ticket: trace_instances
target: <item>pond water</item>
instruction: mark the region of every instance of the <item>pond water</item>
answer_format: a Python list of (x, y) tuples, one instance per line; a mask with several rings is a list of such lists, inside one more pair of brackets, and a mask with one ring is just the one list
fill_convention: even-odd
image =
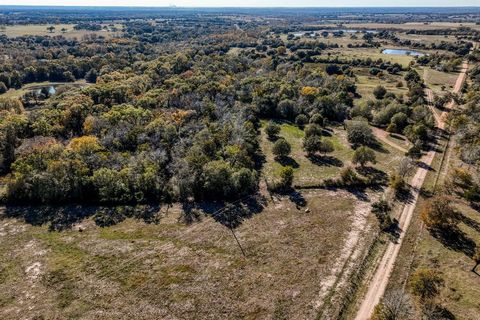
[(424, 56), (425, 54), (421, 52), (413, 50), (403, 49), (384, 49), (382, 52), (382, 54), (393, 55), (401, 55), (420, 56)]
[(51, 95), (55, 94), (56, 92), (56, 86), (50, 85), (51, 86), (47, 86), (39, 87), (38, 89), (38, 87), (30, 91), (35, 91), (37, 94), (41, 94), (43, 89), (44, 92), (46, 88), (47, 91), (48, 89), (48, 94)]

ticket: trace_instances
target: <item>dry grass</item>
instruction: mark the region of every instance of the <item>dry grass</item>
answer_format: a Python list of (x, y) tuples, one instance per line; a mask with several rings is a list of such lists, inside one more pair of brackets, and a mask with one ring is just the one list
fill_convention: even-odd
[[(332, 49), (326, 50), (326, 53), (330, 53), (334, 57), (338, 56), (339, 58), (348, 59), (365, 59), (370, 58), (375, 61), (381, 59), (384, 61), (389, 61), (393, 63), (398, 63), (406, 67), (415, 59), (411, 56), (405, 55), (393, 55), (383, 54), (382, 50), (386, 48), (339, 48), (337, 49)], [(396, 47), (392, 46), (388, 46), (388, 48), (395, 49)]]
[[(329, 278), (336, 280), (335, 269), (347, 278), (344, 266), (355, 268), (356, 260), (349, 260), (354, 251), (361, 252), (369, 238), (372, 221), (364, 216), (368, 211), (359, 212), (355, 208), (365, 207), (354, 195), (341, 191), (324, 191), (303, 192), (310, 212), (298, 208), (288, 199), (278, 199), (262, 212), (245, 221), (235, 232), (247, 254), (247, 258), (243, 257), (230, 231), (208, 216), (202, 216), (201, 221), (189, 225), (179, 222), (180, 210), (176, 207), (163, 217), (159, 225), (149, 225), (133, 220), (127, 220), (115, 226), (101, 229), (88, 220), (82, 223), (83, 231), (48, 232), (46, 227), (30, 226), (8, 218), (0, 220), (0, 317), (6, 319), (25, 317), (101, 319), (156, 319), (163, 318), (228, 319), (315, 318), (322, 304), (319, 300)], [(352, 235), (352, 225), (358, 225), (358, 218), (362, 217), (362, 229), (356, 229), (356, 240)]]
[[(435, 70), (428, 67), (419, 67), (417, 71), (418, 71), (420, 75), (423, 75), (423, 78), (428, 87), (430, 87), (435, 93), (440, 94), (444, 94), (445, 92), (453, 90), (453, 88), (458, 77), (458, 73), (449, 73)], [(442, 90), (442, 86), (445, 86), (445, 90)]]
[[(94, 34), (103, 36), (108, 37), (112, 37), (121, 34), (121, 31), (112, 32), (108, 30), (95, 31), (83, 30), (74, 30), (74, 24), (40, 24), (38, 25), (21, 25), (7, 26), (5, 32), (8, 37), (15, 37), (28, 35), (49, 36), (63, 36), (67, 38), (77, 38), (79, 39), (88, 34)], [(54, 32), (50, 33), (46, 28), (50, 26), (54, 26), (55, 28)], [(118, 30), (122, 30), (122, 25), (114, 25)], [(63, 28), (68, 30), (64, 33), (60, 30)]]

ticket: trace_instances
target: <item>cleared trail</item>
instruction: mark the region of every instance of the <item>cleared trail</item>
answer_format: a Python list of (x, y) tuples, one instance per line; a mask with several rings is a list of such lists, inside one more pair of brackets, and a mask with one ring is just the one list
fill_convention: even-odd
[[(412, 191), (412, 199), (409, 203), (405, 205), (399, 218), (399, 223), (400, 235), (396, 242), (390, 242), (376, 269), (373, 277), (369, 285), (368, 290), (359, 308), (355, 318), (357, 320), (366, 320), (370, 318), (376, 306), (382, 297), (388, 284), (389, 279), (399, 252), (406, 232), (411, 222), (417, 203), (420, 191), (428, 171), (433, 161), (436, 152), (433, 149), (423, 156), (421, 160), (425, 165), (418, 168), (410, 184)], [(463, 64), (459, 75), (454, 86), (453, 93), (460, 93), (461, 89), (466, 78), (468, 67), (468, 63), (466, 60)], [(446, 106), (446, 110), (440, 116), (436, 116), (437, 126), (441, 130), (445, 129), (448, 111), (454, 107), (454, 101), (452, 101)], [(432, 102), (433, 95), (431, 91), (426, 90), (427, 99)]]

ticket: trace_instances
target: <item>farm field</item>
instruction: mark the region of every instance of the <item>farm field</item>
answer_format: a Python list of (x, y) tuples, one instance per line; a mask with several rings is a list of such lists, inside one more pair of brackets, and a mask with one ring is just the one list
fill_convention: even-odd
[[(36, 24), (34, 25), (22, 25), (6, 26), (3, 33), (9, 37), (15, 37), (32, 35), (35, 36), (58, 36), (60, 35), (67, 38), (81, 38), (88, 34), (94, 34), (100, 36), (108, 37), (112, 37), (121, 34), (122, 25), (118, 24), (113, 25), (118, 31), (112, 32), (109, 26), (105, 25), (109, 28), (107, 30), (103, 29), (99, 31), (81, 30), (74, 30), (74, 24)], [(51, 26), (52, 26), (56, 29), (52, 32), (46, 29)], [(62, 33), (62, 29), (66, 29), (66, 31)], [(0, 30), (0, 34), (2, 33)]]
[(175, 207), (166, 214), (163, 207), (159, 225), (144, 223), (129, 219), (113, 227), (99, 228), (88, 218), (70, 229), (60, 232), (48, 232), (46, 226), (34, 226), (4, 216), (14, 208), (3, 208), (0, 223), (0, 275), (0, 317), (7, 318), (63, 315), (91, 319), (101, 315), (108, 317), (192, 317), (203, 319), (222, 318), (221, 314), (234, 312), (243, 318), (256, 318), (278, 313), (311, 317), (323, 307), (323, 298), (330, 290), (337, 275), (352, 268), (356, 262), (349, 260), (352, 254), (358, 256), (371, 240), (370, 231), (374, 224), (369, 214), (369, 203), (358, 199), (348, 192), (322, 191), (301, 192), (307, 205), (299, 208), (287, 198), (280, 198), (268, 203), (262, 212), (247, 219), (234, 231), (246, 254), (244, 258), (229, 229), (201, 213), (192, 224), (183, 224), (180, 208)]

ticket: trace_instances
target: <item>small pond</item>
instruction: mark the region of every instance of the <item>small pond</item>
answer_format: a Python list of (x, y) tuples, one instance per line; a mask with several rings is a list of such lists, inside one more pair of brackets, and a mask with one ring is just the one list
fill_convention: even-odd
[(413, 50), (405, 49), (384, 49), (382, 52), (382, 54), (393, 55), (400, 55), (419, 56), (424, 56), (425, 54), (421, 52)]

